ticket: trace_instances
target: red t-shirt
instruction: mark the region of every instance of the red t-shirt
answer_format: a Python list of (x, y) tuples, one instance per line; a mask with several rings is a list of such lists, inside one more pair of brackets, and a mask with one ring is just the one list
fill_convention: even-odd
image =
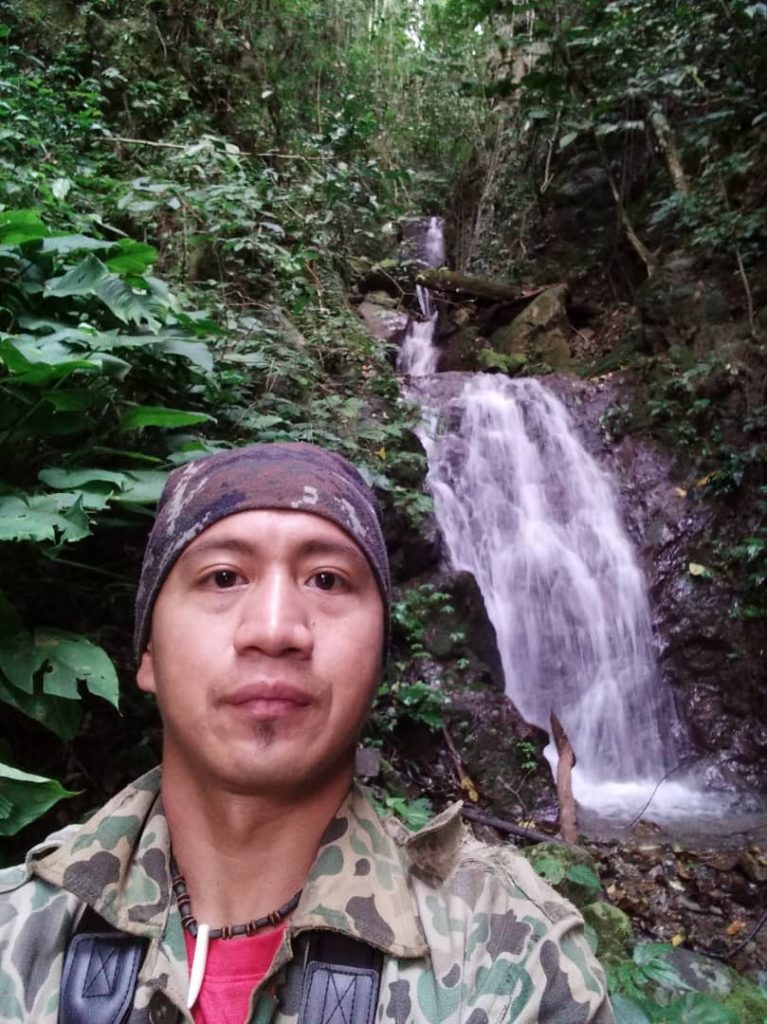
[[(261, 933), (229, 939), (215, 939), (210, 941), (203, 983), (192, 1013), (195, 1024), (243, 1024), (247, 1020), (250, 996), (255, 986), (266, 974), (282, 939), (286, 927), (284, 923), (277, 927)], [(196, 940), (185, 932), (186, 951), (190, 967), (193, 962)]]

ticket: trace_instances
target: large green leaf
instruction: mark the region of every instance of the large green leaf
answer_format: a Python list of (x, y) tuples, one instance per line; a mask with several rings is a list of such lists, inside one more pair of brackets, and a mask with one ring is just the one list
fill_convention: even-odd
[(18, 335), (14, 337), (6, 335), (0, 342), (0, 359), (21, 383), (34, 387), (41, 387), (79, 371), (123, 379), (131, 368), (131, 364), (120, 358), (105, 352), (78, 353), (52, 335), (40, 338), (30, 335)]
[(175, 336), (171, 334), (155, 334), (133, 335), (123, 334), (116, 332), (101, 332), (97, 338), (92, 339), (92, 346), (101, 349), (147, 349), (161, 354), (180, 355), (207, 372), (213, 369), (213, 359), (209, 349), (203, 341), (192, 338)]
[(71, 351), (63, 346), (53, 347), (31, 336), (19, 335), (14, 338), (6, 336), (0, 340), (0, 359), (11, 373), (18, 376), (25, 383), (40, 383), (67, 375), (79, 369), (90, 370), (101, 369), (96, 361), (74, 356)]
[(113, 501), (130, 504), (155, 504), (159, 498), (167, 478), (167, 473), (160, 470), (128, 470), (120, 472), (95, 468), (77, 468), (69, 469), (49, 467), (40, 471), (38, 475), (40, 481), (55, 489), (66, 491), (76, 491), (81, 494), (84, 508), (102, 509)]
[(117, 336), (117, 331), (101, 331), (86, 322), (80, 322), (76, 326), (55, 321), (28, 316), (19, 317), (18, 322), (20, 326), (37, 333), (45, 332), (41, 338), (40, 343), (49, 345), (54, 342), (64, 342), (68, 345), (86, 350), (95, 349), (111, 349)]
[(83, 681), (90, 694), (101, 697), (117, 708), (119, 701), (119, 682), (114, 665), (104, 650), (81, 636), (57, 630), (35, 630), (34, 643), (47, 669), (43, 682), (43, 689), (47, 694), (73, 699), (79, 699), (78, 683)]
[(22, 828), (39, 817), (61, 799), (75, 795), (63, 787), (55, 780), (27, 773), (0, 763), (0, 835), (13, 836)]
[(43, 666), (34, 645), (32, 635), (26, 631), (22, 631), (11, 636), (6, 636), (0, 640), (0, 669), (4, 674), (8, 682), (20, 692), (30, 695), (35, 693), (35, 673)]
[(32, 694), (38, 681), (42, 679), (42, 692), (48, 695), (76, 701), (80, 699), (79, 682), (84, 683), (90, 693), (103, 698), (117, 708), (119, 699), (119, 683), (113, 663), (104, 650), (77, 634), (54, 629), (38, 629), (32, 634), (24, 632), (0, 641), (0, 669), (13, 686), (25, 693)]
[(40, 396), (56, 410), (62, 412), (76, 412), (85, 410), (105, 402), (105, 396), (101, 390), (94, 387), (91, 391), (84, 388), (57, 388), (53, 387)]
[(114, 489), (122, 488), (126, 481), (126, 474), (98, 468), (76, 468), (70, 469), (50, 467), (41, 470), (38, 474), (38, 478), (52, 488), (59, 490), (77, 489), (85, 485), (95, 482), (112, 484)]
[(641, 1009), (633, 1000), (621, 995), (612, 995), (611, 1000), (615, 1018), (616, 1024), (650, 1024), (650, 1020)]
[(95, 289), (100, 283), (110, 276), (110, 272), (103, 262), (93, 255), (89, 253), (78, 265), (60, 277), (49, 279), (46, 283), (44, 291), (47, 296), (56, 297), (62, 297), (93, 294)]
[(162, 349), (165, 353), (182, 356), (207, 373), (213, 370), (213, 360), (211, 352), (203, 342), (177, 338), (162, 339)]
[(40, 250), (45, 253), (55, 253), (59, 254), (80, 251), (95, 251), (114, 248), (114, 243), (97, 239), (81, 234), (68, 234), (64, 235), (53, 235), (44, 239)]
[(138, 429), (149, 426), (171, 428), (194, 425), (199, 423), (213, 421), (213, 417), (208, 414), (153, 406), (136, 406), (127, 413), (123, 419), (121, 425), (123, 429), (128, 430)]
[(117, 274), (110, 274), (98, 282), (92, 291), (110, 310), (118, 319), (125, 323), (145, 324), (153, 329), (159, 329), (160, 323), (155, 314), (156, 305), (150, 292), (145, 292), (133, 288)]
[(7, 495), (0, 497), (0, 541), (73, 542), (83, 539), (91, 533), (87, 517), (82, 508), (80, 494), (64, 492), (56, 495)]
[(588, 865), (582, 864), (573, 864), (568, 867), (565, 873), (567, 879), (583, 887), (597, 892), (601, 890), (601, 882), (597, 874)]
[(166, 472), (158, 470), (134, 470), (125, 472), (126, 482), (121, 491), (114, 496), (114, 500), (120, 503), (131, 504), (155, 504), (159, 499), (168, 476)]
[(57, 736), (63, 742), (68, 742), (76, 735), (82, 719), (82, 706), (81, 702), (49, 695), (43, 692), (40, 686), (36, 687), (35, 692), (28, 694), (7, 683), (0, 674), (0, 700), (42, 725)]
[(107, 261), (108, 268), (115, 273), (137, 275), (143, 274), (147, 268), (155, 263), (157, 259), (157, 250), (152, 246), (130, 239), (122, 239), (118, 244), (119, 253)]
[(141, 279), (141, 283), (148, 288), (149, 292), (157, 304), (163, 308), (174, 312), (178, 312), (178, 305), (177, 301), (164, 281), (158, 278), (151, 276), (146, 276)]
[(43, 238), (49, 234), (48, 230), (43, 223), (35, 210), (8, 210), (0, 213), (0, 243), (18, 245), (28, 241)]
[[(73, 360), (82, 361), (87, 365), (85, 353), (81, 354), (77, 350), (87, 343), (85, 334), (73, 338), (72, 335), (79, 335), (75, 330), (66, 332), (58, 332), (40, 337), (27, 334), (19, 334), (12, 338), (8, 337), (4, 339), (27, 363), (36, 364), (40, 363), (53, 366), (60, 364), (70, 364)], [(72, 346), (71, 341), (82, 340), (83, 344)], [(71, 337), (64, 337), (67, 333)]]

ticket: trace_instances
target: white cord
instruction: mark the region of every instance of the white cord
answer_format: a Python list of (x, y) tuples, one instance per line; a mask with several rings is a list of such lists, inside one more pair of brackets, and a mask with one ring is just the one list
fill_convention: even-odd
[(191, 973), (187, 1002), (187, 1009), (192, 1009), (196, 1002), (202, 986), (206, 967), (208, 949), (210, 926), (206, 924), (199, 924), (197, 932), (194, 957)]

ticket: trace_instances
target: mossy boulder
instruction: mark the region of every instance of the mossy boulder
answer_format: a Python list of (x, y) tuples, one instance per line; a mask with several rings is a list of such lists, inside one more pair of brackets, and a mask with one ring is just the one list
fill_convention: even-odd
[(632, 926), (630, 918), (619, 908), (607, 902), (598, 901), (584, 906), (582, 912), (586, 923), (594, 930), (598, 941), (597, 952), (600, 959), (605, 962), (614, 961), (624, 958), (632, 938)]
[(490, 373), (497, 372), (504, 373), (510, 376), (514, 376), (522, 372), (527, 363), (527, 356), (523, 353), (516, 353), (504, 354), (489, 348), (480, 351), (478, 355), (479, 364), (481, 369)]
[(596, 861), (588, 851), (576, 845), (551, 842), (543, 842), (524, 850), (523, 854), (539, 874), (579, 908), (592, 904), (601, 887)]
[(669, 969), (667, 977), (660, 987), (669, 989), (666, 998), (677, 996), (685, 991), (707, 996), (726, 1007), (740, 1024), (763, 1024), (767, 1017), (767, 998), (759, 988), (724, 963), (680, 947), (676, 949), (665, 951), (662, 955)]
[(440, 371), (475, 372), (480, 369), (479, 360), (479, 353), (486, 342), (481, 338), (479, 327), (470, 323), (461, 327), (452, 333), (447, 340), (444, 354), (440, 362)]
[(490, 336), (490, 345), (496, 351), (504, 355), (523, 354), (531, 363), (544, 363), (556, 370), (564, 370), (569, 366), (572, 354), (569, 339), (572, 333), (567, 317), (565, 305), (566, 285), (559, 285), (547, 289), (539, 295), (508, 325), (499, 328)]

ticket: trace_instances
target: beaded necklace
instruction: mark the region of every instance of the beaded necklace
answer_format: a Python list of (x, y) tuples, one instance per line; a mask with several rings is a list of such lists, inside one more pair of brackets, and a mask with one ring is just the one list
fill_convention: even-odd
[[(302, 890), (299, 890), (294, 896), (279, 908), (263, 916), (238, 925), (225, 925), (221, 927), (209, 929), (208, 934), (209, 939), (229, 939), (242, 936), (251, 936), (263, 928), (277, 925), (295, 909), (298, 904)], [(181, 917), (182, 925), (191, 936), (196, 938), (198, 933), (198, 922), (192, 912), (191, 901), (187, 888), (186, 880), (173, 859), (171, 859), (171, 881)]]

